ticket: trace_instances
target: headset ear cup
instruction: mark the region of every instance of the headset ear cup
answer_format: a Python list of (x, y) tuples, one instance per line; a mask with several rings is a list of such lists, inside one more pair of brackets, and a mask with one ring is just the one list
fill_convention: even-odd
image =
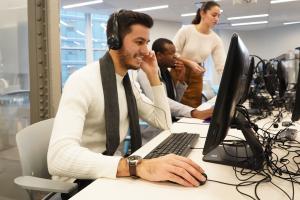
[(109, 47), (109, 49), (118, 50), (120, 49), (121, 45), (118, 37), (114, 35), (112, 35), (107, 39), (107, 43)]
[(109, 47), (109, 49), (118, 50), (121, 48), (121, 42), (119, 36), (118, 20), (119, 12), (118, 13), (114, 13), (113, 17), (113, 21), (112, 23), (113, 27), (112, 28), (112, 34), (108, 37), (107, 42), (107, 43)]

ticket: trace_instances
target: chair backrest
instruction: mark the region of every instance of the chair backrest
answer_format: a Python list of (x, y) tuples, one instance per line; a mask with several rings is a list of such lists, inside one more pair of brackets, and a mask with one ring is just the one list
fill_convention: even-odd
[(21, 162), (22, 172), (24, 176), (28, 175), (43, 178), (50, 178), (50, 175), (48, 171), (47, 164), (47, 155), (48, 147), (52, 130), (53, 124), (54, 119), (43, 120), (37, 123), (31, 125), (18, 132), (16, 136), (16, 140)]

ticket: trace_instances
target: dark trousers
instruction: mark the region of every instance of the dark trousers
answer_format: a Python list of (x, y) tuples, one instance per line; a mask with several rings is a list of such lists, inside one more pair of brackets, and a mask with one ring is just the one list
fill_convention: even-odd
[(69, 194), (63, 194), (62, 192), (61, 196), (61, 199), (63, 200), (67, 200), (77, 193), (83, 189), (95, 180), (83, 179), (78, 179), (74, 182), (78, 184), (78, 187), (77, 191), (76, 191), (71, 194), (67, 193)]

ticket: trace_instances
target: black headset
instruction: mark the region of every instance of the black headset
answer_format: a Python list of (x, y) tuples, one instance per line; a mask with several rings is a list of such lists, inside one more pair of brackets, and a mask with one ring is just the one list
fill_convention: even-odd
[(118, 18), (119, 12), (117, 12), (113, 14), (112, 31), (111, 35), (107, 37), (107, 42), (109, 49), (115, 50), (119, 50), (120, 49), (122, 45), (121, 43), (121, 39), (119, 38), (118, 23)]

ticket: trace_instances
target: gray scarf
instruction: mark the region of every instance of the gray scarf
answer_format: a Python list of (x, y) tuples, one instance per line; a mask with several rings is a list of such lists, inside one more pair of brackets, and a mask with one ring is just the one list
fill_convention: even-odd
[[(113, 155), (117, 149), (119, 145), (120, 138), (119, 131), (120, 118), (119, 117), (119, 106), (118, 101), (115, 69), (110, 55), (107, 51), (106, 54), (99, 60), (101, 76), (103, 88), (105, 108), (105, 114), (106, 136), (106, 151), (102, 154), (109, 155)], [(131, 139), (131, 152), (135, 151), (141, 147), (141, 135), (140, 130), (138, 113), (135, 96), (134, 96), (129, 77), (127, 73), (123, 79), (123, 84), (125, 91), (126, 96), (129, 119), (129, 123)]]

